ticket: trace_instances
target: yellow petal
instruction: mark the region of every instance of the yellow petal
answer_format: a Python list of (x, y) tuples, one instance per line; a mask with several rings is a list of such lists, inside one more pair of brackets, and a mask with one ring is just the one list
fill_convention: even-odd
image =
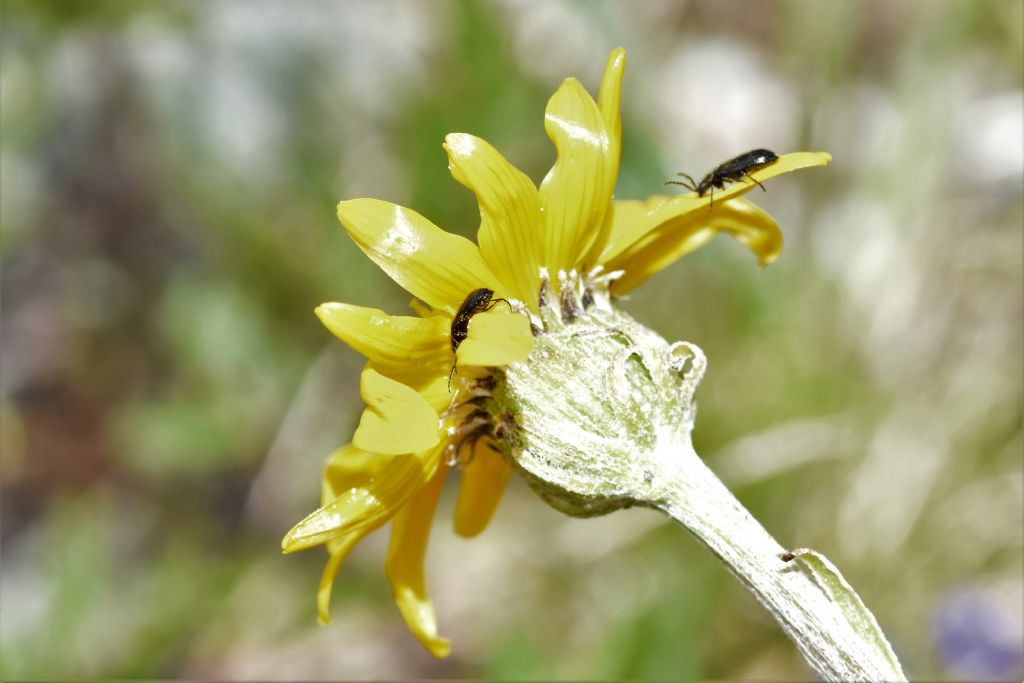
[(508, 293), (529, 305), (536, 306), (540, 257), (539, 245), (541, 225), (540, 200), (537, 189), (528, 177), (509, 163), (496, 149), (481, 139), (471, 135), (455, 133), (447, 136), (444, 146), (449, 158), (449, 168), (454, 178), (474, 192), (478, 201), (481, 217), (478, 239), (481, 253), (486, 263), (504, 285)]
[(721, 203), (717, 201), (709, 216), (704, 212), (692, 213), (667, 222), (641, 240), (609, 265), (610, 270), (625, 270), (624, 275), (612, 283), (613, 293), (625, 294), (652, 275), (680, 258), (704, 245), (720, 232), (727, 232), (753, 251), (763, 266), (775, 260), (783, 247), (783, 235), (775, 221), (765, 212), (743, 198)]
[[(321, 506), (325, 506), (347, 490), (367, 486), (390, 459), (390, 457), (364, 451), (348, 445), (331, 454), (327, 461), (322, 482)], [(322, 574), (317, 594), (318, 619), (322, 625), (330, 622), (328, 609), (332, 587), (345, 557), (358, 542), (385, 522), (387, 518), (382, 518), (375, 524), (326, 543), (329, 557)]]
[(355, 532), (375, 528), (395, 514), (422, 485), (431, 477), (438, 466), (442, 449), (440, 445), (424, 453), (393, 456), (380, 469), (367, 484), (342, 492), (333, 500), (308, 516), (293, 527), (282, 541), (282, 552), (291, 553), (334, 540)]
[(432, 308), (428, 305), (418, 299), (414, 298), (410, 301), (410, 307), (421, 317), (425, 318), (439, 316), (443, 316), (451, 318), (450, 314), (446, 315), (444, 311), (442, 310)]
[(606, 168), (606, 158), (610, 152), (610, 143), (601, 112), (579, 82), (572, 78), (566, 79), (549, 101), (545, 116), (545, 128), (557, 151), (557, 161), (540, 186), (541, 205), (544, 216), (543, 262), (552, 273), (574, 267), (583, 259), (585, 249), (595, 240), (613, 190), (614, 178), (609, 178)]
[(415, 211), (376, 199), (355, 199), (339, 203), (337, 211), (340, 220), (356, 244), (384, 271), (409, 292), (435, 308), (444, 309), (453, 314), (469, 292), (481, 287), (492, 287), (497, 280), (484, 262), (476, 245), (464, 238), (445, 232)]
[(318, 588), (316, 600), (319, 624), (326, 625), (330, 623), (329, 606), (333, 585), (346, 556), (359, 541), (378, 527), (376, 526), (367, 528), (327, 543), (329, 557), (322, 573)]
[[(616, 48), (609, 56), (600, 87), (597, 104), (606, 128), (609, 144), (609, 150), (605, 157), (605, 172), (610, 181), (613, 193), (618, 173), (621, 154), (621, 114), (620, 110), (622, 83), (626, 62), (626, 54), (624, 48)], [(603, 220), (593, 242), (587, 249), (588, 255), (583, 261), (584, 266), (599, 263), (600, 254), (608, 237), (609, 224), (607, 220)]]
[[(713, 197), (714, 203), (743, 195), (758, 186), (754, 181), (761, 182), (779, 175), (814, 166), (826, 166), (832, 159), (831, 154), (824, 152), (795, 152), (781, 155), (774, 163), (762, 169), (755, 171), (750, 174), (751, 179), (743, 179), (727, 187), (723, 190), (715, 190)], [(700, 199), (710, 202), (712, 198), (709, 194)]]
[(386, 573), (390, 581), (397, 606), (409, 629), (432, 655), (439, 658), (447, 657), (450, 652), (450, 642), (438, 635), (435, 612), (432, 603), (427, 595), (424, 573), (424, 562), (430, 530), (447, 469), (443, 464), (431, 480), (422, 488), (394, 518), (390, 545), (386, 565)]
[(341, 303), (325, 303), (315, 309), (316, 315), (330, 331), (354, 349), (365, 356), (379, 368), (400, 368), (409, 366), (440, 365), (450, 364), (450, 320), (440, 316), (421, 318), (406, 316), (392, 316), (380, 310)]
[(499, 306), (488, 312), (475, 315), (470, 319), (468, 335), (457, 350), (458, 366), (469, 365), (492, 367), (523, 361), (529, 356), (533, 345), (533, 337), (528, 319), (523, 315), (504, 310)]
[(437, 444), (440, 438), (438, 414), (415, 390), (378, 372), (368, 365), (361, 375), (360, 394), (367, 405), (353, 438), (352, 444), (361, 449), (384, 454), (397, 454), (423, 451)]
[[(695, 212), (711, 221), (715, 208), (729, 199), (746, 193), (757, 185), (751, 181), (742, 180), (722, 190), (700, 197), (693, 193), (668, 197), (655, 196), (643, 201), (614, 201), (609, 237), (600, 262), (609, 265), (625, 251), (667, 222), (674, 220)], [(798, 152), (783, 155), (773, 164), (751, 174), (759, 183), (781, 174), (813, 166), (825, 166), (831, 159), (831, 155), (821, 152)]]
[(610, 152), (607, 156), (613, 171), (613, 175), (617, 176), (617, 172), (621, 147), (621, 117), (620, 108), (622, 83), (626, 62), (626, 54), (624, 49), (620, 47), (610, 53), (603, 76), (598, 97), (598, 108), (605, 123), (605, 127), (608, 135)]
[(480, 533), (488, 524), (501, 499), (511, 468), (502, 456), (485, 443), (479, 441), (474, 450), (473, 458), (462, 468), (460, 488), (454, 515), (454, 527), (457, 534), (466, 537), (472, 537)]
[(610, 264), (613, 260), (662, 224), (676, 217), (680, 214), (663, 213), (657, 210), (671, 198), (659, 194), (643, 200), (616, 200), (612, 202), (606, 215), (605, 223), (608, 228), (608, 234), (599, 263)]
[(349, 444), (335, 451), (326, 460), (322, 481), (321, 505), (326, 505), (349, 489), (366, 486), (390, 459), (388, 456), (361, 450)]
[(414, 390), (438, 413), (448, 406), (452, 397), (448, 385), (448, 378), (454, 362), (454, 357), (449, 348), (447, 352), (449, 361), (445, 364), (440, 366), (432, 365), (419, 367), (415, 366), (409, 366), (402, 368), (390, 368), (386, 371), (371, 363), (370, 365), (390, 378), (403, 384)]

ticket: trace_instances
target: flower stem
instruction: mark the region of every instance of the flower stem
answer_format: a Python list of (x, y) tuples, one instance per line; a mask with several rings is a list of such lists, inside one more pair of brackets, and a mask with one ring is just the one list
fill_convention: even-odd
[[(892, 651), (871, 615), (852, 591), (835, 590), (829, 580), (838, 579), (845, 588), (849, 588), (827, 560), (809, 551), (787, 552), (742, 505), (697, 455), (691, 444), (685, 443), (674, 449), (661, 449), (652, 455), (658, 466), (658, 479), (647, 498), (656, 507), (684, 526), (716, 555), (771, 613), (800, 650), (811, 667), (826, 680), (849, 681), (902, 681), (906, 679)], [(824, 571), (816, 565), (822, 561), (828, 564)]]
[[(687, 341), (672, 344), (610, 305), (606, 291), (592, 286), (591, 310), (564, 285), (558, 306), (542, 310), (543, 333), (537, 337), (528, 362), (509, 364), (498, 382), (490, 409), (500, 427), (502, 452), (544, 501), (573, 516), (595, 516), (637, 505), (663, 510), (702, 541), (774, 616), (813, 668), (826, 681), (904, 681), (904, 674), (877, 622), (836, 568), (819, 553), (803, 549), (786, 552), (734, 497), (695, 453), (690, 436), (696, 419), (695, 393), (707, 365), (705, 353)], [(567, 320), (563, 311), (575, 312)]]

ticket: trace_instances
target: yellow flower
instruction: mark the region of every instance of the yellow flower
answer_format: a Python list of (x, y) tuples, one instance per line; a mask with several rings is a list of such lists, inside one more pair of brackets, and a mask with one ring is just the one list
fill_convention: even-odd
[[(538, 188), (488, 143), (470, 134), (448, 134), (444, 145), (453, 177), (475, 193), (482, 217), (476, 243), (442, 230), (414, 211), (372, 198), (342, 201), (337, 216), (353, 240), (378, 265), (418, 300), (412, 304), (419, 316), (392, 316), (378, 310), (338, 303), (323, 304), (315, 311), (329, 330), (369, 359), (361, 378), (361, 395), (367, 406), (351, 443), (329, 456), (323, 478), (321, 507), (296, 525), (282, 541), (286, 553), (325, 543), (330, 556), (317, 593), (320, 619), (326, 624), (331, 587), (345, 556), (360, 539), (391, 520), (393, 530), (385, 569), (400, 611), (412, 633), (437, 657), (448, 656), (451, 644), (439, 635), (434, 610), (426, 591), (423, 566), (428, 536), (443, 481), (451, 469), (458, 469), (461, 479), (453, 526), (458, 534), (470, 537), (483, 531), (500, 500), (510, 468), (493, 444), (496, 428), (477, 408), (495, 381), (488, 369), (523, 362), (531, 353), (534, 334), (543, 334), (541, 296), (557, 296), (567, 282), (603, 282), (616, 294), (625, 293), (659, 270), (710, 240), (717, 232), (729, 232), (755, 252), (762, 264), (772, 262), (782, 248), (782, 235), (772, 218), (740, 196), (756, 185), (744, 179), (710, 195), (655, 196), (641, 201), (613, 199), (621, 146), (620, 94), (626, 54), (619, 48), (610, 54), (596, 103), (576, 79), (566, 79), (547, 104), (544, 126), (557, 151), (557, 161)], [(482, 288), (507, 301), (469, 318), (468, 335), (454, 352), (450, 331), (468, 295)], [(750, 175), (758, 182), (800, 168), (828, 163), (825, 153), (793, 153)]]

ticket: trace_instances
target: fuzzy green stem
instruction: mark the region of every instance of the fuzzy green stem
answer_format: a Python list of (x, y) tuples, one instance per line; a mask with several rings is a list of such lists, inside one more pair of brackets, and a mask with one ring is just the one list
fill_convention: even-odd
[(697, 455), (688, 443), (673, 451), (661, 450), (655, 457), (662, 461), (660, 485), (650, 498), (653, 504), (685, 527), (717, 556), (735, 577), (740, 580), (772, 615), (797, 646), (811, 667), (826, 680), (845, 681), (887, 681), (906, 680), (899, 664), (870, 614), (859, 600), (849, 603), (849, 595), (830, 590), (820, 573), (802, 558), (808, 551), (788, 553), (739, 502)]

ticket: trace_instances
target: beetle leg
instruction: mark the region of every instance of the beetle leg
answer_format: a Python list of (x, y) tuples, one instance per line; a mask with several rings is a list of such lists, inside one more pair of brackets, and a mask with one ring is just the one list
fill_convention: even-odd
[(694, 192), (697, 192), (697, 184), (692, 177), (685, 173), (680, 172), (676, 175), (685, 179), (687, 182), (672, 180), (666, 181), (665, 185), (674, 184), (682, 186)]
[(514, 311), (511, 303), (507, 300), (503, 298), (493, 298), (487, 306), (487, 307), (483, 309), (483, 312), (489, 311), (496, 306), (499, 302), (503, 302), (508, 306), (510, 311)]

